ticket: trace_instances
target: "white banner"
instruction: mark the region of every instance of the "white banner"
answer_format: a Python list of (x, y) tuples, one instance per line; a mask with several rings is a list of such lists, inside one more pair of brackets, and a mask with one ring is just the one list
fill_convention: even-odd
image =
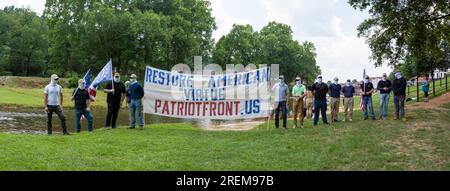
[(144, 112), (156, 115), (176, 118), (199, 119), (233, 120), (238, 119), (264, 118), (269, 116), (270, 92), (269, 93), (270, 68), (264, 68), (247, 72), (218, 75), (201, 75), (185, 74), (161, 70), (147, 66), (146, 71), (144, 90), (145, 91), (144, 102)]

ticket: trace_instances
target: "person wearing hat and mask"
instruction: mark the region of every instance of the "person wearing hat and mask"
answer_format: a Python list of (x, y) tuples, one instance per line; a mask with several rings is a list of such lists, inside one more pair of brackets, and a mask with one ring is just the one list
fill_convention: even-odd
[(330, 100), (331, 112), (331, 118), (332, 122), (338, 122), (338, 117), (340, 102), (340, 95), (342, 87), (341, 86), (339, 83), (339, 79), (336, 77), (334, 79), (332, 84), (330, 84), (329, 89)]
[(131, 84), (131, 83), (130, 81), (126, 81), (125, 84), (126, 92), (125, 96), (126, 94), (126, 101), (125, 99), (126, 103), (126, 106), (129, 110), (130, 98), (129, 100), (130, 93), (129, 88)]
[(143, 121), (142, 106), (142, 100), (144, 97), (144, 92), (143, 88), (137, 81), (137, 76), (133, 73), (130, 77), (130, 82), (131, 84), (129, 88), (130, 110), (130, 117), (131, 119), (130, 124), (130, 128), (128, 129), (135, 129), (136, 124), (136, 120), (135, 116), (137, 110), (138, 116), (138, 120), (141, 131), (144, 127)]
[(75, 115), (76, 132), (79, 133), (81, 132), (81, 129), (80, 120), (83, 115), (87, 120), (88, 122), (88, 131), (91, 132), (93, 131), (93, 117), (91, 111), (91, 99), (89, 94), (87, 90), (86, 89), (86, 83), (84, 79), (80, 79), (78, 83), (78, 88), (73, 91), (72, 96), (72, 101), (74, 101)]
[(281, 109), (283, 120), (283, 128), (287, 130), (287, 102), (289, 94), (289, 89), (287, 85), (284, 80), (284, 76), (281, 75), (279, 78), (279, 82), (274, 85), (272, 89), (275, 93), (275, 101), (274, 105), (275, 111), (275, 126), (278, 130), (279, 126), (280, 115), (280, 111)]
[(47, 114), (47, 121), (48, 135), (52, 135), (52, 117), (53, 113), (57, 114), (61, 122), (61, 126), (63, 130), (63, 134), (65, 135), (69, 135), (66, 125), (66, 117), (64, 113), (62, 108), (63, 102), (63, 90), (61, 86), (57, 84), (59, 77), (55, 74), (54, 73), (51, 77), (51, 81), (49, 85), (47, 85), (44, 89), (44, 101), (45, 111)]
[(344, 122), (348, 121), (352, 122), (353, 121), (352, 119), (354, 104), (354, 99), (355, 89), (350, 79), (348, 79), (345, 85), (342, 89), (342, 93), (344, 94), (344, 105), (345, 117)]
[(363, 96), (364, 108), (365, 108), (364, 113), (364, 120), (368, 120), (369, 114), (369, 109), (370, 111), (370, 116), (372, 120), (376, 120), (373, 106), (372, 95), (375, 90), (372, 82), (370, 82), (370, 77), (368, 76), (366, 76), (363, 83), (361, 85), (361, 96)]
[(390, 80), (388, 80), (386, 72), (385, 74), (384, 72), (382, 80), (379, 81), (377, 87), (377, 88), (380, 92), (380, 101), (379, 114), (379, 118), (380, 120), (387, 119), (388, 117), (388, 107), (390, 98), (390, 94), (392, 89), (392, 84)]
[(112, 81), (105, 86), (104, 92), (107, 93), (107, 100), (108, 108), (105, 127), (108, 129), (112, 127), (113, 129), (117, 128), (117, 124), (116, 123), (118, 116), (120, 108), (122, 105), (126, 95), (126, 91), (125, 86), (121, 81), (119, 73), (115, 73), (113, 81)]
[(407, 83), (405, 77), (404, 79), (400, 72), (396, 72), (395, 74), (395, 78), (396, 78), (393, 83), (392, 89), (394, 94), (395, 115), (395, 120), (397, 120), (401, 118), (404, 121), (406, 121), (405, 115), (405, 111), (404, 107), (405, 105), (406, 89)]
[(314, 126), (317, 126), (319, 118), (320, 113), (322, 116), (323, 123), (328, 125), (329, 124), (327, 120), (326, 112), (327, 108), (327, 101), (326, 96), (329, 90), (328, 86), (324, 83), (323, 82), (322, 76), (318, 76), (317, 82), (312, 86), (312, 90), (314, 95)]
[[(303, 128), (304, 117), (304, 111), (303, 113), (304, 107), (305, 87), (302, 83), (301, 78), (299, 77), (297, 77), (295, 81), (295, 85), (292, 89), (292, 95), (294, 102), (293, 106), (294, 110), (294, 124), (293, 128), (299, 127)], [(299, 126), (297, 118), (300, 117), (300, 126)]]

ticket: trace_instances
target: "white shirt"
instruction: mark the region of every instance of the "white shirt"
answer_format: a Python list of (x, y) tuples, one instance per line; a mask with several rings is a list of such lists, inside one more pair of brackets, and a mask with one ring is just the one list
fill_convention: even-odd
[(49, 106), (59, 106), (60, 102), (60, 95), (62, 91), (62, 87), (59, 85), (51, 86), (53, 85), (47, 85), (44, 90), (44, 93), (48, 95), (47, 101)]

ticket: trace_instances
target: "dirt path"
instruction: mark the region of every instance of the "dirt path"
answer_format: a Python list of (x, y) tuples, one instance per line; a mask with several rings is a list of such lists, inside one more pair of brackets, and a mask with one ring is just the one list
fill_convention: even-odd
[[(432, 112), (429, 115), (429, 120), (419, 121), (407, 121), (404, 126), (405, 127), (396, 139), (390, 140), (385, 140), (382, 144), (394, 146), (397, 155), (409, 158), (415, 155), (419, 155), (420, 158), (425, 161), (433, 161), (433, 165), (440, 166), (445, 168), (446, 163), (449, 159), (443, 152), (439, 150), (430, 138), (426, 138), (418, 135), (424, 132), (432, 133), (436, 129), (442, 128), (442, 124), (432, 119), (441, 112), (448, 112), (450, 110), (440, 106), (450, 103), (450, 93), (447, 93), (439, 97), (433, 99), (428, 103), (421, 102), (406, 105), (407, 115), (414, 117), (414, 115), (419, 115), (413, 111), (422, 110), (428, 110)], [(408, 169), (413, 170), (428, 170), (418, 165), (421, 161), (408, 160)]]
[(450, 103), (450, 92), (447, 93), (439, 97), (432, 99), (431, 99), (429, 103), (421, 102), (408, 105), (406, 107), (407, 110), (424, 109), (434, 109), (449, 110), (441, 107), (439, 107), (449, 103)]
[(210, 131), (247, 131), (251, 130), (264, 123), (266, 122), (264, 121), (248, 121), (244, 122), (232, 122), (217, 124), (212, 124), (205, 128), (203, 129)]

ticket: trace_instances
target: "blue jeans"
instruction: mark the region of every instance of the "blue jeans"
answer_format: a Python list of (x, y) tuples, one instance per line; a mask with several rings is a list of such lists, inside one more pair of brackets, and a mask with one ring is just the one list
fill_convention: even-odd
[(328, 124), (326, 113), (327, 107), (327, 102), (326, 100), (322, 101), (315, 100), (314, 103), (314, 113), (315, 111), (314, 120), (314, 125), (317, 125), (319, 119), (319, 115), (321, 112), (323, 123)]
[(84, 116), (88, 122), (88, 130), (89, 132), (93, 131), (93, 117), (91, 112), (89, 112), (85, 109), (75, 109), (75, 115), (76, 129), (78, 132), (81, 131), (81, 127), (80, 122), (81, 116), (84, 115)]
[(395, 109), (396, 119), (405, 117), (405, 108), (404, 110), (405, 104), (405, 96), (394, 96), (394, 101)]
[(379, 117), (382, 118), (382, 117), (387, 118), (388, 116), (388, 108), (390, 97), (390, 95), (388, 94), (380, 94), (380, 100)]
[(130, 108), (131, 126), (129, 127), (134, 128), (135, 128), (136, 122), (135, 116), (137, 110), (138, 115), (138, 119), (140, 128), (143, 128), (143, 122), (142, 105), (142, 100), (140, 99), (136, 100), (131, 100), (130, 104)]
[(369, 109), (370, 111), (370, 116), (373, 120), (375, 117), (374, 109), (373, 107), (372, 96), (363, 96), (364, 106), (365, 110), (364, 111), (364, 117), (367, 118), (368, 118), (369, 113), (368, 115)]
[(282, 101), (284, 102), (278, 102), (278, 106), (275, 109), (275, 124), (276, 128), (279, 128), (279, 119), (280, 107), (281, 109), (283, 120), (283, 127), (286, 128), (287, 126), (287, 114), (286, 101)]

